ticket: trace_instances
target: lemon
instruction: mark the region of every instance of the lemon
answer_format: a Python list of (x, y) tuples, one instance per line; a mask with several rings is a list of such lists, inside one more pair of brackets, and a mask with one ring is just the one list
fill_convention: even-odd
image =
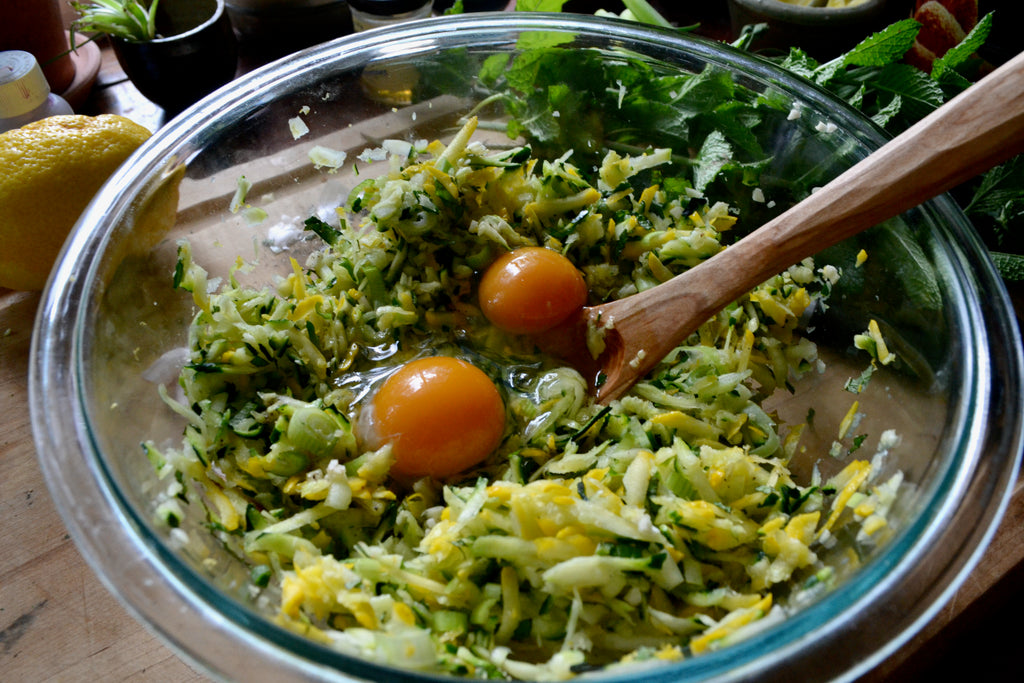
[(145, 128), (124, 117), (116, 115), (67, 115), (50, 117), (0, 134), (0, 287), (22, 290), (38, 290), (43, 288), (63, 244), (81, 214), (101, 186), (125, 160), (151, 133)]

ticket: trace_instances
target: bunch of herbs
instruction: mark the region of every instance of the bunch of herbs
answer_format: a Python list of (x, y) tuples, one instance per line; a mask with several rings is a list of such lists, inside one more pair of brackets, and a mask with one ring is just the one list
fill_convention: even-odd
[[(730, 85), (697, 78), (686, 96), (687, 106), (677, 90), (662, 87), (664, 79), (650, 79), (650, 74), (611, 67), (614, 73), (591, 74), (594, 88), (561, 88), (542, 82), (546, 75), (559, 71), (554, 57), (540, 49), (502, 74), (503, 63), (486, 64), (480, 81), (500, 94), (511, 117), (509, 133), (524, 135), (535, 144), (578, 150), (599, 142), (612, 147), (628, 144), (628, 114), (643, 111), (643, 118), (662, 131), (672, 130), (681, 140), (703, 140), (694, 176), (711, 180), (721, 173), (742, 173), (756, 170), (758, 152), (753, 135), (737, 135), (742, 127), (752, 127), (761, 115), (755, 102), (730, 101)], [(971, 85), (988, 67), (977, 53), (989, 36), (998, 12), (987, 13), (961, 42), (935, 61), (929, 73), (904, 61), (922, 26), (912, 18), (899, 21), (868, 37), (847, 52), (829, 61), (820, 62), (795, 45), (784, 56), (761, 56), (828, 91), (865, 115), (886, 132), (895, 136)], [(952, 194), (982, 237), (1005, 281), (1024, 281), (1024, 157), (1016, 157), (953, 190)], [(623, 17), (662, 27), (672, 26), (646, 0), (623, 0)], [(517, 0), (516, 11), (560, 12), (566, 0)], [(748, 50), (761, 26), (747, 26), (733, 46)], [(616, 108), (584, 101), (624, 93)], [(623, 110), (622, 121), (598, 120), (600, 115)], [(702, 132), (702, 136), (693, 136), (695, 126), (723, 126)], [(617, 83), (617, 91), (609, 91), (607, 83)], [(599, 134), (602, 139), (586, 139)]]

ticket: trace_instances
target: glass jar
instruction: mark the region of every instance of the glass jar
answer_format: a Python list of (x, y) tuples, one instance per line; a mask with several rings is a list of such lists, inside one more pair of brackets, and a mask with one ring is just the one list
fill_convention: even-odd
[[(386, 62), (375, 62), (367, 65), (364, 69), (360, 80), (364, 92), (369, 98), (386, 105), (399, 106), (409, 105), (412, 100), (413, 91), (419, 79), (419, 71), (410, 65), (390, 65)], [(349, 0), (348, 4), (352, 15), (353, 29), (357, 32), (382, 27), (431, 16), (434, 0)]]
[(349, 5), (353, 20), (353, 30), (358, 31), (370, 29), (411, 20), (430, 17), (434, 0), (349, 0)]

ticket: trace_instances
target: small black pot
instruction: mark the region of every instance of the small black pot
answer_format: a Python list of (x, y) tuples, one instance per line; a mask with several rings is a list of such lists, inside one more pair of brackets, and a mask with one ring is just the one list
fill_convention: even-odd
[(235, 36), (223, 0), (160, 0), (156, 17), (157, 39), (145, 42), (133, 42), (112, 38), (114, 52), (124, 72), (143, 95), (163, 108), (168, 115), (174, 115), (235, 77), (238, 63), (238, 49)]

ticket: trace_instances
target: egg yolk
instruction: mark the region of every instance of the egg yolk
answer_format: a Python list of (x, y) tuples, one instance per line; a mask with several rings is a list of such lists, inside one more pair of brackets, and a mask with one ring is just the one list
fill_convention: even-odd
[(587, 286), (581, 273), (568, 259), (559, 253), (543, 247), (522, 247), (502, 255), (484, 272), (479, 288), (479, 303), (484, 316), (496, 327), (515, 334), (536, 334), (553, 328), (585, 305), (587, 300)]
[(406, 364), (386, 380), (372, 399), (371, 430), (379, 444), (391, 443), (395, 459), (391, 472), (399, 477), (414, 478), (429, 476), (440, 479), (456, 474), (482, 462), (501, 443), (505, 422), (504, 405), (496, 387), (485, 373), (470, 363), (450, 357), (431, 357), (414, 360)]

